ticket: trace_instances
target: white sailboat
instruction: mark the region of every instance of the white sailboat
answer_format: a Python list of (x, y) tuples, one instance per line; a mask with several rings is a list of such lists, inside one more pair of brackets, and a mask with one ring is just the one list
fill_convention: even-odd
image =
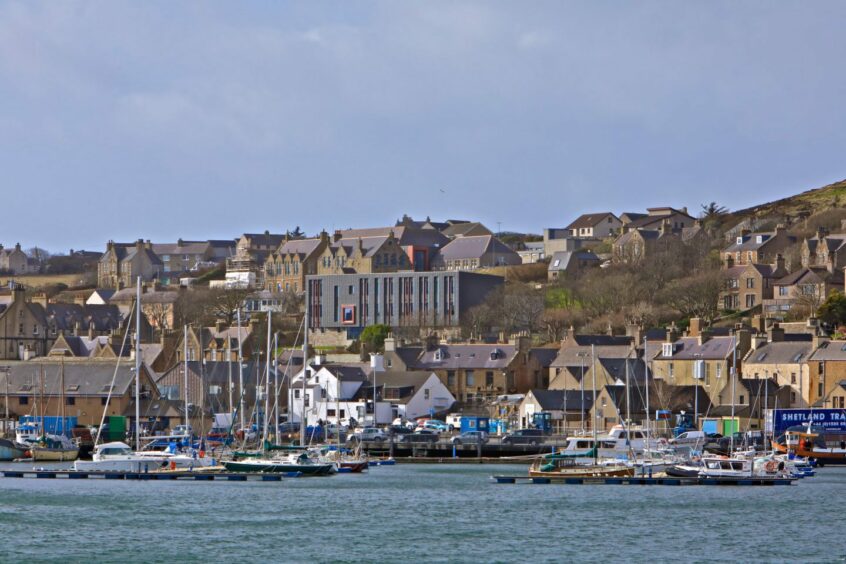
[(161, 468), (182, 469), (191, 469), (202, 466), (210, 466), (213, 461), (196, 453), (184, 454), (168, 451), (145, 451), (140, 448), (140, 382), (141, 360), (140, 335), (141, 331), (141, 281), (140, 276), (137, 280), (135, 351), (135, 405), (136, 409), (135, 430), (136, 447), (134, 451), (128, 444), (121, 442), (113, 442), (96, 445), (91, 461), (76, 460), (73, 467), (75, 471), (130, 472), (143, 472)]

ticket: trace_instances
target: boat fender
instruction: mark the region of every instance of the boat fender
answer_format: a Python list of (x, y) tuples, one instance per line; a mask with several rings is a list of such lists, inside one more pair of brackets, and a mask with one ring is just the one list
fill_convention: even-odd
[(170, 469), (173, 470), (171, 471), (176, 470), (176, 462), (174, 461), (170, 461)]
[(773, 460), (769, 460), (765, 463), (764, 468), (767, 473), (773, 473), (777, 470), (777, 465), (775, 461)]
[(205, 452), (204, 450), (200, 450), (199, 453), (199, 458), (201, 458), (201, 459), (205, 457)]

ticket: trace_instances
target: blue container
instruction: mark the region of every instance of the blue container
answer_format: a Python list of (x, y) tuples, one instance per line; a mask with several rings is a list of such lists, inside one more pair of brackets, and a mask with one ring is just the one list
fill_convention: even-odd
[[(54, 416), (44, 416), (42, 430), (48, 434), (52, 434), (57, 435), (62, 434), (68, 437), (72, 436), (71, 430), (77, 425), (78, 417), (65, 417), (64, 420), (60, 417)], [(21, 425), (27, 424), (40, 423), (42, 418), (38, 416), (21, 416), (19, 420)]]
[(486, 433), (490, 433), (490, 417), (463, 416), (460, 421), (460, 432), (481, 431)]

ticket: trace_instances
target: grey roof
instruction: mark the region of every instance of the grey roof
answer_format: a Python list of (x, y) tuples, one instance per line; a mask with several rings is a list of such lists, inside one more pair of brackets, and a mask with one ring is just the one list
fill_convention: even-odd
[[(173, 303), (178, 300), (180, 293), (177, 291), (158, 291), (150, 291), (142, 293), (141, 298), (142, 304), (163, 303)], [(134, 302), (137, 290), (133, 286), (116, 291), (109, 301), (114, 303), (125, 302)]]
[(830, 284), (839, 285), (843, 285), (844, 281), (843, 271), (837, 270), (833, 273), (822, 267), (806, 267), (787, 275), (774, 282), (775, 285), (782, 286), (789, 286), (799, 284), (820, 284), (824, 282)]
[[(8, 390), (10, 395), (33, 395), (41, 393), (41, 371), (43, 366), (44, 396), (59, 396), (62, 392), (60, 388), (62, 367), (64, 367), (65, 396), (108, 396), (113, 376), (115, 377), (113, 395), (124, 395), (134, 383), (134, 361), (123, 361), (116, 364), (115, 359), (101, 360), (87, 359), (83, 361), (67, 360), (63, 363), (54, 361), (48, 362), (37, 362), (33, 361), (6, 363), (10, 370), (8, 376)], [(6, 372), (0, 372), (0, 389), (6, 390)]]
[(176, 243), (156, 243), (152, 244), (152, 251), (158, 255), (179, 255), (204, 254), (208, 251), (209, 247), (208, 241), (180, 241)]
[(512, 255), (519, 258), (517, 254), (510, 248), (495, 237), (491, 235), (483, 236), (463, 236), (457, 237), (443, 247), (440, 251), (440, 257), (445, 260), (468, 259), (479, 258), (489, 252), (495, 253), (498, 255)]
[[(585, 366), (588, 370), (592, 363), (591, 350), (590, 346), (568, 345), (560, 348), (555, 359), (551, 364), (552, 367), (578, 367)], [(594, 351), (597, 361), (604, 358), (626, 358), (631, 352), (629, 343), (624, 345), (604, 345), (595, 347)]]
[(562, 271), (567, 269), (572, 260), (577, 260), (594, 262), (598, 263), (601, 260), (592, 251), (586, 250), (580, 250), (578, 251), (559, 251), (554, 253), (551, 258), (548, 269), (550, 271)]
[(580, 216), (566, 227), (566, 229), (575, 229), (591, 227), (595, 226), (605, 220), (609, 215), (615, 219), (618, 218), (611, 212), (599, 212), (595, 213), (584, 214)]
[(529, 350), (529, 356), (538, 362), (542, 367), (547, 368), (549, 367), (558, 355), (558, 348), (538, 347), (534, 347)]
[[(414, 368), (431, 370), (438, 369), (503, 369), (509, 365), (517, 352), (516, 346), (505, 344), (442, 344), (431, 350), (424, 352), (415, 363)], [(435, 359), (437, 351), (441, 353), (441, 360)], [(496, 351), (495, 359), (490, 357)]]
[(320, 238), (311, 238), (307, 239), (297, 239), (286, 241), (281, 245), (278, 251), (278, 254), (283, 255), (292, 254), (301, 255), (305, 257), (309, 256), (320, 246), (321, 240)]
[(802, 363), (806, 361), (813, 350), (813, 346), (811, 342), (803, 341), (784, 341), (780, 342), (771, 342), (757, 348), (749, 352), (744, 362), (744, 366), (762, 364), (766, 365), (777, 364), (791, 364)]
[(821, 343), (817, 350), (811, 355), (810, 360), (817, 361), (846, 361), (846, 340), (832, 340)]
[[(759, 233), (752, 233), (747, 235), (739, 236), (735, 239), (735, 242), (727, 247), (723, 252), (737, 252), (758, 250), (768, 244), (775, 236), (777, 232), (761, 232)], [(796, 238), (792, 236), (787, 236), (789, 241), (795, 242)], [(737, 238), (741, 239), (741, 243), (738, 244)]]
[(264, 233), (246, 233), (242, 236), (250, 240), (251, 245), (276, 248), (284, 241), (285, 235), (281, 234), (272, 234), (268, 232)]
[[(578, 390), (558, 390), (532, 389), (531, 392), (537, 402), (544, 411), (554, 411), (552, 410), (564, 411), (565, 406), (568, 413), (574, 411), (580, 411), (582, 404), (582, 393)], [(584, 407), (587, 412), (591, 409), (593, 402), (593, 396), (592, 391), (584, 394)]]
[(390, 371), (378, 374), (377, 384), (384, 389), (401, 389), (400, 398), (407, 398), (413, 396), (425, 383), (434, 373), (427, 371), (415, 371), (395, 372)]
[[(625, 383), (626, 379), (626, 365), (627, 359), (623, 358), (599, 358), (597, 361), (605, 370), (610, 376), (621, 382)], [(628, 361), (628, 374), (630, 385), (645, 381), (645, 368), (643, 362), (633, 356)]]
[(671, 358), (678, 360), (720, 360), (725, 359), (732, 355), (733, 347), (735, 343), (734, 337), (726, 336), (715, 336), (700, 344), (697, 337), (684, 337), (675, 342), (676, 351)]
[(449, 225), (449, 226), (443, 229), (442, 234), (450, 238), (464, 236), (465, 236), (469, 233), (474, 232), (478, 232), (492, 234), (492, 232), (485, 226), (479, 222), (460, 221)]

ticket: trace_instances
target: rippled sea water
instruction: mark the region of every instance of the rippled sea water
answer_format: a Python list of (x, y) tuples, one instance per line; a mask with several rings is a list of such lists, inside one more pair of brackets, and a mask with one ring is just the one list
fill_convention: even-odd
[(525, 467), (509, 465), (409, 465), (374, 468), (369, 474), (285, 480), (281, 483), (241, 482), (171, 482), (0, 478), (0, 533), (5, 541), (1, 561), (192, 562), (486, 562), (843, 561), (846, 556), (846, 468), (823, 468), (817, 476), (790, 487), (705, 487), (532, 485), (491, 484), (491, 474), (525, 474)]

